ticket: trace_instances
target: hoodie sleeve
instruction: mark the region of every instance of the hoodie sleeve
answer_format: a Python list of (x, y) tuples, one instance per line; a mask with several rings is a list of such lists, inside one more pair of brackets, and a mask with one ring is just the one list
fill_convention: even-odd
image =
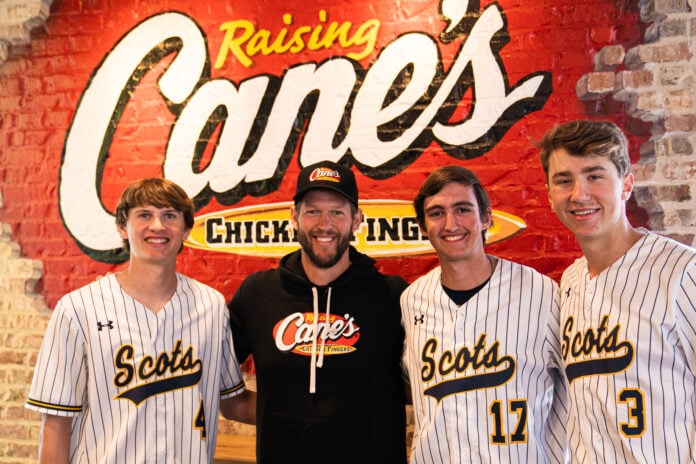
[(387, 281), (390, 295), (389, 303), (395, 305), (400, 315), (400, 297), (404, 290), (407, 288), (408, 284), (402, 277), (398, 276), (386, 276)]
[(241, 365), (250, 355), (250, 348), (249, 339), (244, 322), (245, 315), (244, 311), (245, 307), (244, 303), (246, 301), (248, 278), (240, 286), (233, 296), (228, 306), (230, 317), (230, 321), (236, 357)]

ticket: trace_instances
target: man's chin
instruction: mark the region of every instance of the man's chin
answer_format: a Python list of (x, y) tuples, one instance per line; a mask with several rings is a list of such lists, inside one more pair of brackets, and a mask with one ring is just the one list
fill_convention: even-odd
[(334, 266), (338, 263), (340, 259), (342, 254), (340, 254), (336, 251), (329, 253), (316, 253), (316, 249), (312, 249), (311, 252), (306, 253), (313, 265), (321, 269), (326, 269), (330, 268)]
[(317, 268), (324, 269), (328, 269), (336, 265), (340, 261), (336, 257), (332, 257), (320, 258), (314, 255), (310, 255), (310, 260)]

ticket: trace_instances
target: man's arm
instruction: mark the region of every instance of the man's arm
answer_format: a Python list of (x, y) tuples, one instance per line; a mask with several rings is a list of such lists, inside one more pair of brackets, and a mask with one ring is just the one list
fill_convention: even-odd
[(39, 464), (67, 464), (69, 460), (70, 443), (73, 417), (71, 416), (66, 417), (49, 414), (44, 414), (39, 447)]
[(252, 425), (256, 425), (256, 405), (257, 395), (255, 391), (246, 390), (242, 393), (232, 397), (221, 400), (220, 405), (220, 412), (225, 419), (232, 420)]

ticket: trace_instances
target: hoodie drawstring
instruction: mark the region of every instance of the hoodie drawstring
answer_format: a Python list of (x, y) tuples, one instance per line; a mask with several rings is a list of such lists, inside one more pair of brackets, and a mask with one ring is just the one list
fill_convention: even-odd
[(328, 287), (327, 301), (326, 306), (326, 315), (321, 338), (322, 338), (319, 357), (317, 361), (317, 343), (319, 335), (319, 299), (318, 292), (316, 287), (312, 287), (314, 320), (313, 321), (313, 335), (310, 368), (310, 380), (309, 393), (313, 394), (316, 393), (316, 369), (322, 367), (323, 363), (326, 339), (328, 335), (330, 327), (330, 313), (331, 287)]
[(321, 337), (322, 341), (317, 367), (322, 368), (323, 364), (325, 345), (326, 340), (329, 334), (330, 324), (330, 311), (331, 291), (331, 287), (328, 287), (327, 299), (326, 306), (326, 313), (324, 325), (324, 330)]

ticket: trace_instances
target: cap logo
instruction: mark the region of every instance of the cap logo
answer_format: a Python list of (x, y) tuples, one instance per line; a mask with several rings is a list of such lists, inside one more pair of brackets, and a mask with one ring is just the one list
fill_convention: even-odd
[(317, 168), (312, 171), (309, 177), (309, 182), (318, 181), (327, 181), (341, 183), (341, 177), (338, 171), (332, 169), (326, 168)]

